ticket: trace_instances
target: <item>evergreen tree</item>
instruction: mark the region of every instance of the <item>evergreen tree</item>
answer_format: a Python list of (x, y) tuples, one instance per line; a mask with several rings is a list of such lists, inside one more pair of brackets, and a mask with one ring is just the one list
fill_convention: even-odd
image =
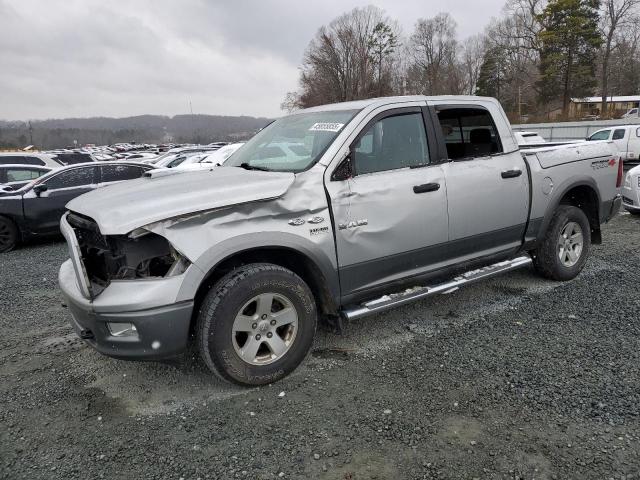
[(479, 75), (476, 90), (476, 95), (500, 98), (500, 89), (502, 78), (502, 74), (499, 61), (500, 57), (498, 49), (494, 47), (487, 50), (484, 56)]
[(377, 95), (382, 97), (384, 85), (384, 64), (387, 59), (392, 56), (399, 44), (398, 36), (389, 24), (382, 21), (376, 24), (370, 35), (369, 42), (369, 47), (371, 51), (371, 59), (376, 68), (377, 80)]
[(571, 98), (592, 95), (596, 84), (595, 68), (598, 51), (602, 43), (602, 38), (598, 28), (599, 16), (599, 0), (551, 0), (539, 16), (543, 29), (538, 35), (541, 43), (540, 58), (540, 75), (539, 87), (542, 104), (554, 99), (561, 99), (563, 115), (567, 116)]

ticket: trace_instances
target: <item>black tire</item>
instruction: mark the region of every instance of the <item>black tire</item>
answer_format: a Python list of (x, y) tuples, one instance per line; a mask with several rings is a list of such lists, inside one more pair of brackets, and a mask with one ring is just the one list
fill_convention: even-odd
[[(560, 205), (554, 214), (543, 239), (534, 254), (534, 265), (538, 273), (546, 278), (559, 281), (567, 281), (576, 277), (582, 270), (589, 254), (591, 242), (591, 228), (585, 213), (580, 209), (574, 206)], [(578, 224), (582, 231), (583, 245), (577, 261), (573, 266), (564, 265), (560, 258), (559, 241), (564, 228), (572, 222)]]
[(627, 210), (627, 212), (628, 212), (632, 215), (636, 216), (640, 216), (640, 210)]
[[(289, 374), (304, 360), (312, 345), (316, 329), (317, 319), (316, 304), (311, 290), (301, 278), (289, 270), (273, 264), (258, 263), (246, 265), (232, 271), (217, 282), (206, 295), (199, 309), (196, 327), (196, 342), (201, 358), (210, 370), (221, 378), (238, 384), (254, 386), (275, 382)], [(247, 312), (242, 308), (254, 298), (262, 294), (284, 296), (289, 302), (289, 308), (293, 307), (297, 316), (297, 329), (288, 349), (282, 355), (271, 363), (256, 365), (245, 361), (236, 350), (239, 344), (238, 338), (234, 332), (234, 323), (238, 314)], [(269, 346), (260, 344), (260, 349), (267, 348), (267, 355)], [(253, 340), (247, 337), (246, 341)], [(256, 315), (258, 307), (256, 303)]]
[(17, 245), (19, 238), (19, 233), (17, 228), (13, 221), (5, 217), (0, 216), (0, 253), (7, 252), (11, 250)]

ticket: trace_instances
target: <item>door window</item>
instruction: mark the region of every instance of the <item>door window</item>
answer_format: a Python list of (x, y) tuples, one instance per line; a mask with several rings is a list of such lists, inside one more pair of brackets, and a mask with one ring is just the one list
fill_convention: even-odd
[(112, 182), (132, 179), (139, 178), (142, 174), (142, 169), (139, 167), (127, 165), (106, 165), (101, 167), (101, 182)]
[(452, 160), (479, 157), (502, 153), (503, 149), (500, 138), (490, 113), (486, 110), (481, 108), (449, 108), (438, 111), (438, 116), (447, 149), (448, 157)]
[(43, 172), (27, 169), (8, 169), (6, 172), (7, 182), (14, 182), (29, 181), (37, 178), (43, 174)]
[(94, 183), (94, 167), (87, 167), (83, 168), (73, 168), (60, 173), (52, 177), (45, 181), (46, 184), (50, 190), (90, 185)]
[(612, 140), (619, 140), (624, 138), (625, 136), (625, 132), (627, 132), (623, 129), (616, 129), (613, 134)]
[(591, 141), (608, 140), (611, 132), (611, 130), (603, 130), (593, 134), (589, 139)]
[(423, 118), (420, 112), (403, 114), (384, 118), (371, 125), (366, 132), (355, 145), (355, 167), (357, 175), (424, 165), (429, 163), (429, 152)]

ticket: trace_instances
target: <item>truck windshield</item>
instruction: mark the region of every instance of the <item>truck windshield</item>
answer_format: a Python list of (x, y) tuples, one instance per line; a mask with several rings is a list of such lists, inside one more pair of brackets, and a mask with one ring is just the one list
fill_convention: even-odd
[(273, 171), (299, 172), (308, 169), (319, 159), (346, 124), (354, 117), (358, 110), (341, 110), (294, 114), (277, 120), (258, 133), (236, 152), (231, 156), (224, 166)]

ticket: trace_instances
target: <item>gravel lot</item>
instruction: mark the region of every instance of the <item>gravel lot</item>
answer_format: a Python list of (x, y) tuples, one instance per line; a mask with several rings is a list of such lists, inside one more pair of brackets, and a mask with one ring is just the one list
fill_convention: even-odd
[(101, 356), (75, 338), (56, 287), (57, 266), (67, 257), (63, 242), (32, 245), (0, 257), (0, 479), (126, 478), (165, 479), (298, 478), (351, 480), (372, 479), (475, 478), (640, 479), (640, 268), (640, 219), (622, 213), (604, 229), (604, 245), (594, 248), (586, 270), (574, 281), (563, 284), (542, 280), (526, 269), (456, 292), (347, 325), (344, 336), (320, 331), (312, 354), (294, 375), (270, 387), (247, 389), (222, 384), (201, 367), (183, 358), (169, 364), (124, 362)]

